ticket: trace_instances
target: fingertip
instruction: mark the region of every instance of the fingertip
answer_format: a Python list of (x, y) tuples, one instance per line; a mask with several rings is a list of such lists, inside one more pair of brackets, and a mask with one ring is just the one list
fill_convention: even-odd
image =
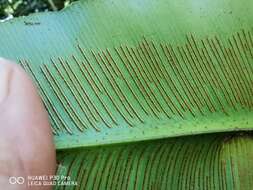
[[(23, 68), (12, 61), (0, 58), (0, 109), (1, 113), (0, 118), (0, 123), (5, 123), (0, 127), (5, 131), (5, 135), (9, 136), (8, 139), (14, 140), (11, 145), (17, 147), (20, 153), (21, 158), (31, 174), (35, 173), (40, 174), (44, 173), (53, 174), (56, 166), (55, 151), (51, 127), (49, 123), (48, 116), (37, 90), (31, 79), (26, 73)], [(35, 157), (41, 153), (40, 159)]]

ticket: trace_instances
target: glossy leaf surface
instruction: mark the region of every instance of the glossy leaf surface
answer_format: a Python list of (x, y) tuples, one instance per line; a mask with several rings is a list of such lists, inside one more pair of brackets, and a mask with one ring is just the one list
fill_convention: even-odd
[[(66, 9), (57, 13), (44, 13), (16, 19), (0, 25), (0, 52), (1, 56), (15, 60), (29, 73), (38, 87), (42, 98), (49, 113), (57, 149), (61, 166), (57, 174), (69, 175), (79, 183), (78, 187), (57, 186), (56, 189), (235, 189), (246, 190), (252, 188), (252, 137), (248, 135), (217, 134), (218, 132), (241, 131), (249, 131), (253, 129), (253, 35), (252, 24), (253, 2), (246, 0), (238, 1), (204, 0), (160, 0), (156, 1), (146, 0), (95, 0), (91, 1), (81, 1)], [(197, 137), (189, 135), (203, 134)], [(122, 145), (111, 145), (115, 143), (122, 143)]]
[[(68, 186), (68, 189), (109, 189), (113, 190), (124, 189), (134, 189), (138, 190), (145, 189), (184, 190), (251, 190), (253, 179), (252, 145), (253, 141), (252, 136), (231, 134), (223, 134), (213, 135), (203, 135), (175, 138), (137, 143), (107, 147), (89, 148), (73, 151), (66, 151), (59, 155), (60, 164), (58, 172), (59, 175), (70, 175), (69, 181), (77, 182), (77, 186)], [(64, 189), (59, 186), (55, 189)], [(63, 182), (59, 181), (60, 185)]]
[(123, 1), (96, 0), (94, 1), (82, 1), (58, 13), (45, 13), (17, 19), (1, 25), (0, 31), (1, 55), (19, 61), (33, 77), (39, 87), (46, 106), (50, 114), (57, 148), (66, 148), (126, 142), (194, 134), (239, 130), (251, 130), (253, 125), (252, 108), (253, 103), (252, 94), (253, 90), (252, 83), (253, 74), (252, 57), (253, 53), (252, 14), (252, 2), (247, 0), (241, 1), (224, 1), (214, 0), (199, 1), (195, 0), (165, 1), (133, 0)]

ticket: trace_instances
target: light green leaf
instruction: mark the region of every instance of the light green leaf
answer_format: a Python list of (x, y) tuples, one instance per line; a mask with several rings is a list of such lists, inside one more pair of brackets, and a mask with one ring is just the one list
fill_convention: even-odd
[(37, 14), (29, 17), (19, 18), (7, 23), (1, 24), (0, 31), (1, 55), (12, 59), (19, 60), (27, 66), (27, 71), (32, 72), (37, 81), (47, 108), (50, 114), (55, 135), (56, 146), (60, 149), (64, 148), (128, 142), (203, 133), (239, 130), (251, 130), (253, 123), (252, 111), (253, 100), (252, 73), (253, 69), (252, 62), (253, 45), (252, 38), (252, 11), (253, 3), (249, 1), (226, 1), (214, 0), (199, 1), (195, 0), (165, 1), (136, 0), (120, 1), (97, 0), (93, 1), (82, 1), (58, 13)]
[(253, 165), (252, 158), (253, 154), (252, 149), (253, 141), (252, 136), (231, 134), (225, 134), (213, 135), (194, 136), (144, 142), (125, 145), (120, 145), (107, 147), (87, 148), (81, 150), (67, 151), (59, 155), (60, 163), (58, 173), (61, 176), (69, 176), (69, 180), (59, 180), (57, 189), (62, 189), (61, 184), (68, 182), (73, 184), (66, 186), (69, 190), (76, 189), (108, 189), (112, 190), (116, 189), (147, 190), (145, 189), (174, 190), (208, 190), (251, 190), (253, 185)]
[[(62, 167), (59, 167), (58, 174), (69, 175), (80, 184), (76, 187), (58, 185), (55, 189), (195, 189), (237, 189), (246, 190), (252, 188), (252, 137), (246, 135), (234, 137), (227, 133), (206, 135), (208, 133), (239, 131), (251, 131), (253, 127), (253, 38), (252, 17), (253, 1), (219, 0), (128, 0), (124, 1), (110, 0), (85, 0), (76, 3), (60, 12), (37, 14), (28, 17), (18, 18), (6, 23), (0, 24), (0, 55), (18, 61), (31, 76), (38, 86), (45, 105), (49, 113), (57, 149), (63, 151), (57, 153)], [(116, 145), (111, 144), (134, 142), (130, 144)], [(200, 136), (181, 137), (182, 136), (204, 134)], [(65, 150), (79, 147), (81, 149)], [(91, 146), (106, 145), (99, 147)], [(138, 141), (153, 140), (145, 142)], [(174, 137), (169, 139), (161, 138)]]

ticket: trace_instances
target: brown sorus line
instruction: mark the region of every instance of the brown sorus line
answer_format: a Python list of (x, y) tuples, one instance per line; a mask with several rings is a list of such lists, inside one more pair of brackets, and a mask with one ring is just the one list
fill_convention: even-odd
[[(148, 87), (149, 91), (153, 92), (152, 88), (150, 87), (148, 81), (147, 82), (146, 78), (140, 70), (140, 69), (137, 62), (136, 62), (131, 53), (128, 47), (126, 47), (127, 52), (130, 56), (130, 57), (133, 61), (133, 65), (136, 69), (137, 67), (137, 71), (135, 72), (139, 73), (140, 77), (140, 79), (142, 79), (147, 87)], [(161, 91), (158, 87), (155, 81), (154, 82), (154, 83), (156, 87), (159, 91), (162, 96), (164, 98), (164, 96), (162, 95), (164, 94), (161, 94)], [(166, 110), (164, 110), (166, 115), (169, 117), (170, 117), (168, 113), (167, 114)], [(158, 100), (158, 104), (160, 105), (161, 108), (162, 106)], [(135, 69), (133, 67), (131, 68)], [(165, 99), (165, 103), (166, 102), (165, 98), (164, 101)]]
[[(43, 65), (45, 66), (41, 66), (41, 70), (43, 73), (49, 85), (50, 85), (63, 106), (65, 111), (67, 112), (74, 123), (81, 132), (86, 128), (87, 130), (87, 125), (76, 113), (73, 107), (66, 96), (65, 95), (60, 87), (59, 82), (57, 82), (56, 78), (55, 80), (47, 65)], [(79, 125), (80, 123), (81, 125), (81, 126)], [(52, 59), (51, 60), (52, 62)]]
[[(159, 86), (161, 87), (162, 91), (160, 90), (161, 93), (168, 106), (171, 107), (171, 106), (167, 103), (169, 102), (179, 115), (183, 118), (183, 114), (181, 113), (177, 107), (173, 102), (171, 98), (165, 89), (163, 84), (162, 81), (164, 81), (166, 77), (162, 71), (161, 67), (160, 69), (160, 64), (164, 64), (163, 63), (160, 59), (162, 58), (159, 56), (158, 55), (159, 59), (159, 63), (157, 60), (155, 56), (155, 54), (150, 47), (149, 43), (148, 43), (145, 38), (145, 42), (147, 45), (155, 62), (156, 63), (152, 63), (158, 66), (156, 70), (158, 74), (159, 73), (161, 77), (161, 79), (160, 80), (154, 72), (152, 72), (154, 77), (156, 80), (158, 84), (158, 87), (156, 83), (155, 84), (159, 90)], [(152, 46), (156, 53), (158, 53), (157, 49), (153, 43)], [(171, 108), (170, 109), (173, 114), (175, 114), (174, 110)], [(164, 95), (165, 93), (165, 97)]]
[[(123, 58), (120, 54), (118, 49), (116, 47), (115, 50), (120, 58), (122, 62), (127, 70), (130, 76), (134, 82), (136, 86), (139, 91), (140, 93), (141, 91), (142, 96), (145, 100), (145, 101), (149, 107), (151, 111), (155, 114), (156, 117), (158, 117), (158, 116), (157, 112), (153, 109), (153, 104), (152, 100), (151, 100), (149, 95), (146, 96), (146, 91), (144, 89), (144, 88), (140, 82), (139, 80), (138, 82), (136, 78), (138, 77), (135, 78), (127, 65), (123, 59)], [(143, 93), (145, 92), (145, 94)], [(148, 96), (148, 100), (147, 98)], [(128, 62), (129, 64), (129, 61)]]
[[(62, 66), (64, 68), (65, 72), (67, 75), (67, 77), (63, 75), (63, 74), (58, 65), (54, 62), (52, 62), (53, 67), (54, 67), (61, 78), (65, 83), (67, 85), (73, 96), (78, 105), (85, 115), (86, 118), (88, 122), (95, 130), (99, 131), (99, 130), (95, 125), (90, 119), (88, 115), (87, 110), (82, 106), (79, 98), (80, 98), (83, 96), (79, 94), (80, 92), (78, 90), (74, 91), (73, 87), (75, 87), (75, 85), (70, 85), (73, 84), (73, 81), (71, 81), (71, 84), (69, 83), (67, 79), (71, 80), (70, 76), (67, 71), (65, 66), (64, 65), (63, 60), (60, 58), (58, 58), (59, 62)], [(89, 108), (86, 102), (83, 101), (88, 109), (89, 111)], [(93, 114), (91, 112), (91, 117), (95, 118)], [(77, 96), (76, 93), (77, 92), (80, 97)]]
[[(97, 73), (96, 75), (98, 80), (100, 84), (104, 90), (106, 94), (109, 98), (115, 108), (118, 112), (123, 118), (130, 127), (134, 126), (133, 125), (131, 121), (129, 121), (128, 117), (126, 117), (124, 113), (123, 113), (119, 107), (119, 106), (115, 101), (115, 100), (110, 94), (106, 88), (104, 87), (103, 82), (102, 83), (100, 76), (99, 78)], [(91, 49), (91, 52), (97, 64), (99, 65), (99, 62), (94, 52)], [(94, 73), (96, 73), (94, 69), (92, 69)], [(92, 68), (92, 67), (89, 63), (89, 67)], [(108, 79), (107, 79), (108, 81), (110, 80)], [(106, 74), (105, 76), (107, 77)]]
[[(59, 120), (61, 124), (56, 126), (57, 129), (61, 131), (62, 129), (61, 130), (62, 126), (61, 128), (62, 125), (66, 131), (70, 134), (72, 135), (74, 133), (69, 128), (60, 114), (55, 107), (47, 94), (45, 93), (43, 88), (40, 82), (37, 78), (32, 69), (28, 61), (26, 59), (23, 63), (22, 61), (21, 63), (28, 72), (31, 73), (32, 78), (34, 79), (39, 88), (41, 93), (42, 93), (42, 96), (41, 96), (44, 102), (47, 105), (53, 110), (54, 114), (51, 115), (52, 119), (55, 113), (57, 119)], [(58, 123), (57, 121), (56, 123)]]
[[(74, 57), (76, 56), (72, 56), (72, 57), (78, 66), (82, 74), (82, 75), (89, 84), (93, 90), (93, 91), (103, 107), (108, 115), (115, 125), (118, 125), (115, 118), (113, 116), (106, 104), (104, 103), (99, 95), (100, 94), (98, 93), (103, 91), (98, 91), (98, 88), (93, 84), (96, 84), (89, 71), (88, 68), (87, 68), (85, 63), (82, 63), (82, 66), (81, 63)], [(88, 75), (89, 75), (90, 79), (88, 78), (82, 68), (83, 67)]]
[[(145, 123), (149, 117), (159, 122), (161, 118), (171, 119), (176, 116), (186, 119), (186, 115), (196, 117), (200, 116), (204, 117), (210, 113), (221, 112), (229, 116), (229, 110), (238, 111), (238, 107), (253, 110), (253, 86), (253, 68), (252, 64), (253, 52), (253, 43), (251, 31), (242, 30), (234, 35), (225, 42), (215, 36), (211, 39), (207, 38), (199, 41), (191, 34), (186, 36), (185, 44), (175, 46), (165, 43), (156, 43), (149, 40), (145, 37), (133, 47), (126, 45), (121, 45), (110, 50), (106, 48), (100, 51), (90, 50), (86, 53), (78, 43), (78, 55), (72, 55), (71, 60), (58, 57), (56, 62), (51, 58), (51, 64), (40, 66), (42, 75), (39, 79), (26, 60), (19, 62), (32, 77), (40, 88), (40, 93), (53, 123), (53, 131), (55, 135), (62, 132), (75, 133), (66, 126), (66, 122), (59, 111), (54, 106), (52, 98), (56, 99), (67, 114), (70, 120), (77, 128), (81, 132), (91, 127), (99, 131), (105, 126), (110, 128), (114, 125), (118, 126), (121, 119), (130, 127), (134, 126), (138, 123)], [(52, 92), (53, 97), (47, 96), (44, 85), (49, 85)], [(152, 181), (149, 186), (157, 186)], [(46, 80), (45, 84), (41, 83), (41, 79)], [(98, 104), (92, 103), (95, 98)], [(126, 184), (118, 184), (124, 188)], [(94, 185), (100, 186), (100, 181)], [(70, 96), (66, 96), (67, 90)], [(82, 112), (76, 112), (75, 108)], [(88, 92), (85, 85), (90, 89)], [(70, 66), (74, 62), (74, 67)]]
[[(66, 67), (67, 65), (70, 71), (74, 77), (75, 81), (77, 81), (77, 82), (80, 87), (83, 94), (87, 100), (88, 102), (95, 111), (96, 115), (98, 115), (98, 116), (108, 128), (111, 128), (111, 126), (102, 116), (98, 110), (98, 109), (95, 104), (94, 104), (89, 96), (86, 92), (83, 86), (79, 80), (75, 73), (71, 68), (70, 66), (66, 64)], [(99, 119), (98, 118), (93, 118), (97, 120), (95, 121), (99, 121)], [(92, 114), (93, 113), (90, 109), (90, 113)], [(76, 83), (74, 82), (73, 82), (74, 84)], [(87, 106), (89, 107), (88, 104)]]

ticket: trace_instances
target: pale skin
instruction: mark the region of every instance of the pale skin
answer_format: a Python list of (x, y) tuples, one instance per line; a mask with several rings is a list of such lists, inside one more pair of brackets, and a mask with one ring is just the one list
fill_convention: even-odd
[(52, 133), (48, 119), (47, 113), (39, 96), (36, 88), (32, 81), (21, 67), (10, 61), (4, 59), (0, 59), (0, 139), (0, 188), (6, 190), (51, 190), (53, 186), (31, 186), (27, 185), (27, 181), (22, 185), (16, 185), (10, 184), (9, 179), (12, 176), (21, 176), (26, 179), (29, 176), (55, 175), (56, 167), (56, 156)]

